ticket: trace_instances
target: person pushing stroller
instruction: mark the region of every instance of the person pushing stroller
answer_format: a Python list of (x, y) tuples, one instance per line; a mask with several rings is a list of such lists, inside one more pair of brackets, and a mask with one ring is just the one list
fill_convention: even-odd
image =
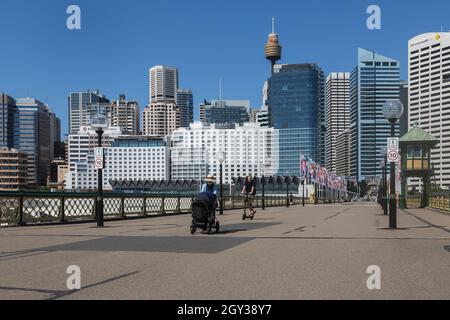
[(217, 197), (218, 189), (215, 183), (217, 179), (212, 175), (208, 175), (205, 180), (206, 183), (202, 185), (201, 191), (195, 198), (193, 205), (193, 218), (191, 228), (191, 234), (195, 234), (197, 227), (209, 232), (210, 233), (213, 228), (218, 232), (219, 230), (219, 223), (216, 218), (215, 211), (217, 207)]

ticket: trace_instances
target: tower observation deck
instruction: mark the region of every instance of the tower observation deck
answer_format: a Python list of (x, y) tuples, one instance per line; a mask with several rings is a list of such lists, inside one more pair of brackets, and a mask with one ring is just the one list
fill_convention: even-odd
[(267, 60), (271, 61), (271, 74), (273, 74), (274, 70), (274, 65), (275, 65), (277, 61), (281, 59), (282, 49), (282, 47), (280, 46), (277, 33), (275, 33), (275, 18), (272, 18), (272, 32), (268, 37), (268, 42), (265, 47), (265, 56)]

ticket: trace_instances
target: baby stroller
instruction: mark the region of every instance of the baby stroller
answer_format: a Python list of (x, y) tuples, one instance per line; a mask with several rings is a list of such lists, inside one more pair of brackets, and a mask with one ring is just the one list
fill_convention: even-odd
[(209, 201), (204, 198), (205, 195), (199, 194), (192, 204), (192, 223), (190, 228), (191, 234), (195, 234), (198, 227), (210, 234), (214, 228), (218, 234), (220, 226), (219, 222), (216, 218), (215, 211), (215, 199)]

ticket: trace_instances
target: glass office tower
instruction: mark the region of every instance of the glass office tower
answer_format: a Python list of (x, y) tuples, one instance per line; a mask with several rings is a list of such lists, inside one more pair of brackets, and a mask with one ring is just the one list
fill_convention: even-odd
[(316, 161), (323, 162), (325, 150), (324, 144), (325, 136), (322, 131), (323, 125), (321, 119), (326, 119), (322, 114), (324, 110), (324, 75), (322, 70), (317, 64), (293, 64), (291, 65), (275, 65), (274, 73), (268, 81), (268, 105), (271, 125), (279, 130), (279, 175), (300, 175), (300, 156), (304, 155)]
[(190, 123), (193, 123), (193, 94), (191, 90), (183, 89), (179, 89), (177, 93), (177, 105), (180, 111), (180, 123), (181, 127), (189, 128)]
[(17, 126), (14, 133), (16, 142), (15, 147), (26, 153), (28, 160), (28, 184), (30, 187), (37, 186), (45, 186), (47, 183), (47, 179), (50, 173), (51, 137), (50, 111), (48, 107), (38, 100), (29, 98), (17, 99), (16, 103), (18, 111), (17, 120)]
[[(382, 111), (383, 104), (388, 100), (393, 99), (399, 99), (400, 78), (398, 61), (368, 50), (359, 48), (358, 51), (358, 65), (351, 74), (350, 79), (350, 122), (351, 144), (351, 175), (358, 178), (358, 181), (367, 180), (369, 181), (382, 175), (380, 163), (384, 157), (382, 151), (386, 146), (388, 137), (390, 137), (390, 124), (385, 118)], [(399, 121), (396, 124), (396, 137), (399, 133)]]

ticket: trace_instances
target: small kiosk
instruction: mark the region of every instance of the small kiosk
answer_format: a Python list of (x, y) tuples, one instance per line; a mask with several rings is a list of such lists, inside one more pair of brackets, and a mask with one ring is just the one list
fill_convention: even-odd
[(430, 179), (433, 174), (432, 169), (432, 165), (430, 159), (430, 150), (438, 144), (439, 140), (430, 134), (429, 134), (415, 124), (410, 131), (400, 138), (401, 160), (401, 194), (399, 204), (399, 208), (406, 208), (407, 186), (407, 178), (414, 177), (422, 178), (423, 185), (422, 196), (420, 204), (421, 209), (428, 206), (428, 195), (430, 188)]

